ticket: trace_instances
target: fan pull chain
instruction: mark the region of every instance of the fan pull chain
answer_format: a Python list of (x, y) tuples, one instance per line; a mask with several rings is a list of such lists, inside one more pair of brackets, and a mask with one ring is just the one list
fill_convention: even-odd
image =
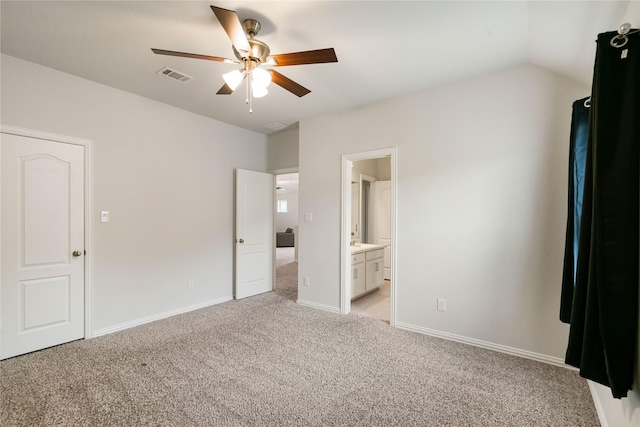
[(245, 85), (246, 89), (246, 93), (245, 102), (247, 104), (249, 104), (249, 85), (249, 79), (247, 76), (247, 80)]
[(253, 97), (252, 92), (253, 92), (252, 88), (252, 84), (251, 79), (252, 81), (252, 75), (250, 74), (248, 78), (249, 86), (249, 111), (250, 115), (253, 111), (252, 106), (253, 101)]

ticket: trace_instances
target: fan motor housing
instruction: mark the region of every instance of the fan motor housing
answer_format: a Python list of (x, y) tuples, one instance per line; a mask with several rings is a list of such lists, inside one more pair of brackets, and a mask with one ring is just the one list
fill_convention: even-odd
[(250, 52), (244, 56), (233, 46), (234, 55), (235, 55), (237, 59), (241, 60), (249, 59), (260, 63), (265, 62), (270, 53), (270, 48), (266, 43), (254, 38), (258, 34), (261, 29), (261, 25), (260, 22), (254, 19), (245, 19), (242, 23), (242, 28), (248, 37), (247, 40), (250, 46)]
[(242, 27), (245, 32), (249, 37), (253, 37), (257, 36), (261, 29), (261, 25), (260, 22), (254, 19), (245, 19), (242, 23)]
[(255, 60), (261, 63), (265, 62), (270, 53), (270, 49), (267, 44), (259, 40), (254, 38), (248, 39), (251, 50), (248, 55), (243, 56), (234, 46), (233, 48), (234, 54), (236, 58), (242, 61), (245, 57), (249, 56), (249, 59)]

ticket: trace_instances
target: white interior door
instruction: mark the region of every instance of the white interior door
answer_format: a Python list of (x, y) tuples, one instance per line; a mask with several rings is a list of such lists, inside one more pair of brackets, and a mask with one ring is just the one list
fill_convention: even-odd
[(391, 276), (390, 260), (391, 256), (391, 192), (391, 181), (377, 181), (372, 183), (374, 198), (374, 215), (375, 219), (374, 234), (374, 244), (385, 245), (384, 256), (384, 279), (390, 280)]
[(238, 169), (236, 175), (236, 271), (235, 298), (240, 299), (273, 290), (274, 223), (273, 202), (274, 197), (273, 178), (271, 174)]
[(0, 358), (4, 359), (84, 337), (84, 146), (0, 133), (1, 205), (1, 233), (0, 334)]

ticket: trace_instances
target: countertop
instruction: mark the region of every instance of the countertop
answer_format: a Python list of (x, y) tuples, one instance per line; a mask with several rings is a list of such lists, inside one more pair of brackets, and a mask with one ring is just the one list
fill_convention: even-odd
[(372, 250), (381, 249), (385, 247), (385, 245), (367, 244), (361, 244), (357, 246), (350, 246), (352, 255), (355, 254)]

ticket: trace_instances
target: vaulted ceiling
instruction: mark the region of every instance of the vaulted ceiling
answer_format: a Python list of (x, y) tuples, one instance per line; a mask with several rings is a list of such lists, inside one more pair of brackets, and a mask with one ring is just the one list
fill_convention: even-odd
[[(598, 33), (617, 29), (630, 6), (628, 1), (340, 1), (0, 1), (1, 26), (1, 52), (261, 133), (270, 134), (274, 123), (289, 127), (304, 118), (325, 112), (351, 108), (525, 63), (532, 63), (590, 85), (595, 54), (595, 39)], [(227, 96), (215, 94), (223, 83), (222, 74), (238, 67), (231, 64), (153, 54), (150, 48), (155, 48), (234, 58), (229, 38), (210, 9), (209, 4), (236, 11), (240, 19), (256, 18), (263, 27), (257, 38), (268, 44), (274, 54), (334, 47), (339, 63), (279, 67), (278, 71), (312, 91), (302, 99), (273, 84), (267, 96), (254, 101), (254, 113), (249, 113), (243, 89)], [(194, 78), (184, 84), (156, 74), (165, 66)]]

